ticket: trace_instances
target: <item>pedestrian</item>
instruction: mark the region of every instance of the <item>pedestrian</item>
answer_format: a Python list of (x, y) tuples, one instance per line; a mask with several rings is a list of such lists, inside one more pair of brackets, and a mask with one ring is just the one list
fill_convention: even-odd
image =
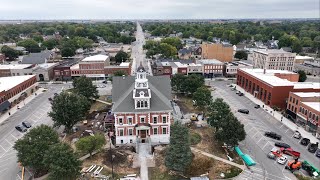
[(9, 113), (8, 111), (9, 117), (11, 115), (10, 111)]
[(281, 123), (283, 119), (283, 115), (281, 118)]

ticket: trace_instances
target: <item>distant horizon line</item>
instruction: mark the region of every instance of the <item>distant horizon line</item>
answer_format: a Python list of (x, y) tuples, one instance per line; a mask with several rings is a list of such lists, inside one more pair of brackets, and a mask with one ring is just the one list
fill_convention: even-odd
[(249, 18), (166, 18), (168, 19), (162, 18), (164, 19), (158, 18), (142, 18), (124, 19), (126, 18), (119, 19), (113, 18), (115, 19), (111, 19), (105, 18), (107, 19), (101, 18), (97, 19), (93, 18), (85, 19), (71, 19), (73, 18), (67, 19), (1, 19), (0, 17), (0, 21), (135, 21), (154, 20), (166, 20), (164, 21), (171, 20), (301, 20), (308, 19), (312, 20), (316, 20), (320, 19), (316, 17), (312, 18), (311, 17), (307, 18), (253, 18), (247, 17)]

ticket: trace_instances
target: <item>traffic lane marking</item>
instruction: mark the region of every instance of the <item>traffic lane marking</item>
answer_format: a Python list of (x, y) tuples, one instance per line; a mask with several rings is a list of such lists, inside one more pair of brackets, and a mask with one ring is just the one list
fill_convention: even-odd
[(0, 146), (1, 144), (2, 148), (4, 148), (6, 152), (11, 148), (11, 143), (7, 142), (5, 138), (1, 143), (0, 141)]

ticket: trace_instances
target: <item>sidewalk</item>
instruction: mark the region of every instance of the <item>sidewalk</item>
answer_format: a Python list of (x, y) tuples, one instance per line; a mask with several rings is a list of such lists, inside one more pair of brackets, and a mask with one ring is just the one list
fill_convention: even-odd
[(300, 127), (290, 120), (285, 117), (279, 112), (275, 111), (269, 106), (268, 106), (258, 99), (256, 98), (252, 95), (244, 90), (244, 89), (237, 85), (235, 85), (237, 90), (241, 91), (245, 96), (253, 102), (260, 105), (262, 109), (262, 104), (264, 107), (263, 109), (267, 109), (269, 113), (271, 110), (272, 112), (273, 113), (269, 115), (271, 115), (277, 120), (281, 122), (281, 117), (283, 118), (282, 121), (283, 124), (293, 131), (294, 131), (298, 130), (301, 134), (303, 138), (308, 138), (313, 143), (319, 142), (319, 139), (318, 139), (313, 135), (309, 132), (308, 132), (304, 129)]
[[(18, 111), (19, 111), (17, 107), (21, 108), (26, 105), (31, 101), (37, 96), (43, 93), (44, 88), (39, 88), (38, 90), (31, 95), (30, 95), (25, 99), (18, 104), (17, 104), (10, 109), (5, 113), (1, 115), (0, 116), (0, 123), (4, 122), (7, 119)], [(36, 93), (37, 95), (34, 94)], [(9, 114), (10, 111), (10, 116)]]
[(212, 154), (210, 154), (206, 152), (200, 150), (193, 147), (191, 147), (191, 150), (195, 152), (201, 153), (201, 154), (211, 158), (215, 159), (219, 161), (221, 161), (225, 163), (230, 165), (235, 166), (243, 170), (247, 167), (245, 165), (241, 165), (230, 161), (219, 157)]

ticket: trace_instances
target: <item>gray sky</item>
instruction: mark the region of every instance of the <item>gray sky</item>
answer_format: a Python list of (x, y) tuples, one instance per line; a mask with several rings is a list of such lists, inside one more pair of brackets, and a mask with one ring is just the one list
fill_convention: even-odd
[(0, 19), (89, 19), (203, 19), (236, 18), (319, 18), (319, 0), (0, 0)]

